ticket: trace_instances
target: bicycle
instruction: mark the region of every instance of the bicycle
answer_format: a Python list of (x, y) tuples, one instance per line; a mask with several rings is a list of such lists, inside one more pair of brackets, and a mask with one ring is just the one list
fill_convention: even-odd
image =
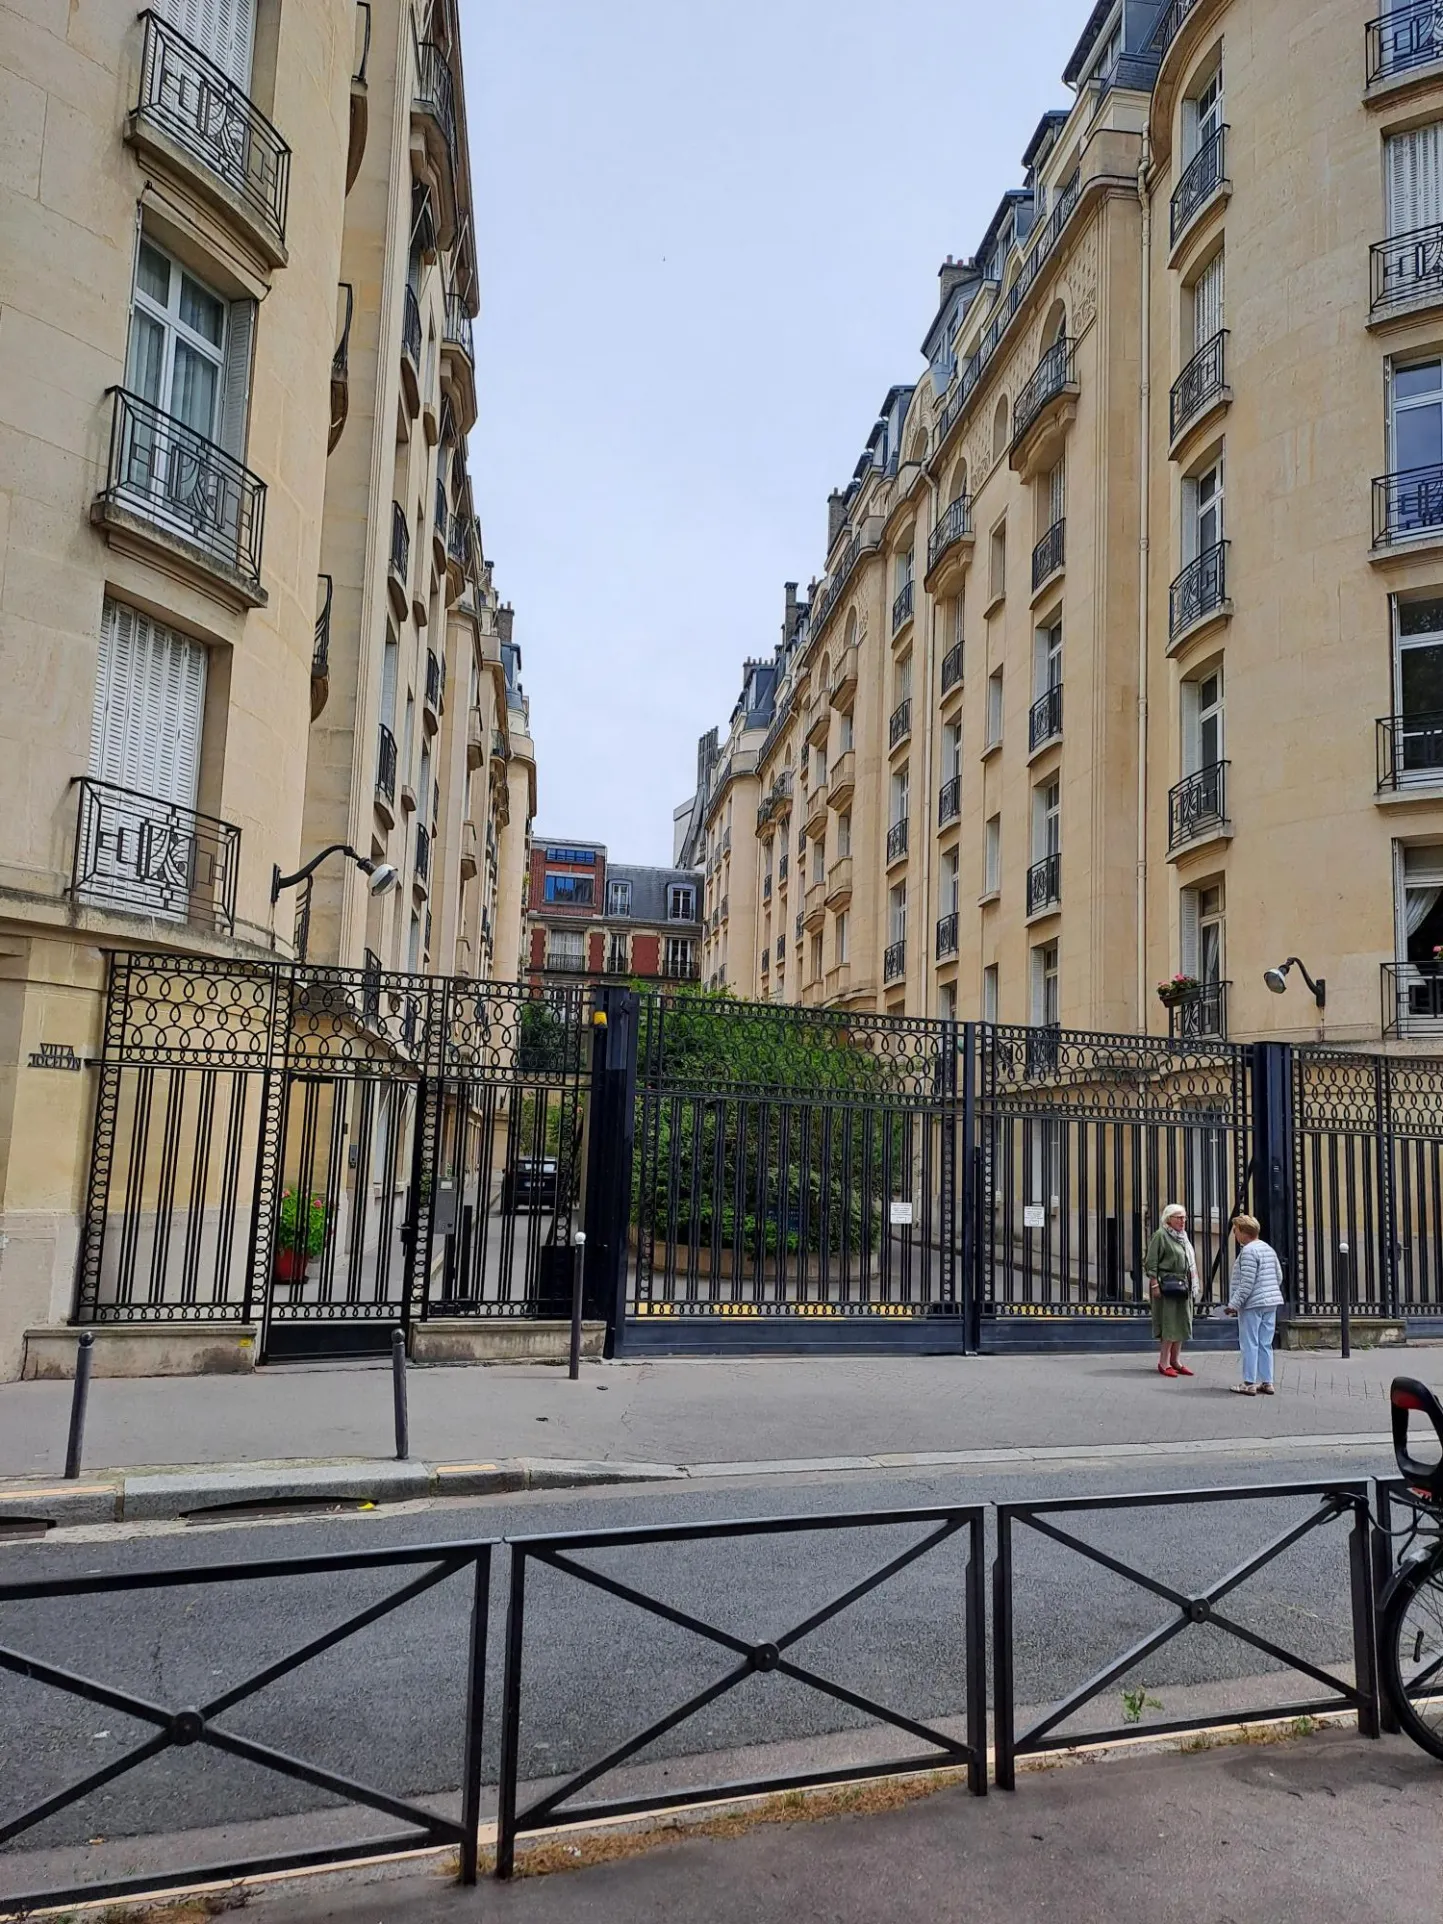
[[(1427, 1752), (1443, 1761), (1443, 1406), (1429, 1388), (1411, 1378), (1394, 1378), (1390, 1393), (1394, 1453), (1414, 1517), (1405, 1531), (1399, 1564), (1380, 1598), (1378, 1629), (1381, 1685), (1402, 1730)], [(1426, 1417), (1436, 1436), (1439, 1454), (1431, 1463), (1415, 1455), (1410, 1447), (1409, 1426), (1413, 1415)]]

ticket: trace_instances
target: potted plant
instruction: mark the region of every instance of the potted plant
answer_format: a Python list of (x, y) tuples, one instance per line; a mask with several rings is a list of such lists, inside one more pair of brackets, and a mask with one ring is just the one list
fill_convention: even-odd
[(1157, 994), (1164, 1007), (1172, 1008), (1181, 1004), (1197, 993), (1201, 985), (1197, 977), (1180, 972), (1157, 983)]
[(276, 1281), (291, 1285), (304, 1284), (309, 1260), (322, 1251), (326, 1232), (326, 1209), (320, 1198), (312, 1193), (303, 1200), (294, 1190), (286, 1190), (282, 1196), (274, 1266)]

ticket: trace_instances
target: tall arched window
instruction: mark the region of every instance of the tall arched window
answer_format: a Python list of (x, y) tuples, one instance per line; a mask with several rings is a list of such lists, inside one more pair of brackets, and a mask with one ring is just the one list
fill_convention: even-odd
[(1000, 458), (1007, 446), (1010, 415), (1008, 397), (1004, 393), (998, 400), (994, 416), (993, 431), (993, 460)]

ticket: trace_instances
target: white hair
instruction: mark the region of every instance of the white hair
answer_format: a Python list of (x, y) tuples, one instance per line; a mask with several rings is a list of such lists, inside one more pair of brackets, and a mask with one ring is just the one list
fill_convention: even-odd
[(1175, 1215), (1181, 1215), (1186, 1221), (1188, 1214), (1186, 1207), (1180, 1203), (1169, 1203), (1163, 1210), (1161, 1220), (1166, 1222)]

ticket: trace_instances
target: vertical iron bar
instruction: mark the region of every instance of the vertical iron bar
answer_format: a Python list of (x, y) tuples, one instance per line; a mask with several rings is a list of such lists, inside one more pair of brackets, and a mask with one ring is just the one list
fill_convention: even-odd
[(499, 1766), (496, 1877), (503, 1880), (511, 1878), (514, 1868), (524, 1625), (526, 1551), (518, 1546), (511, 1547), (511, 1578), (506, 1630), (501, 1742)]
[(392, 1330), (391, 1347), (395, 1444), (396, 1461), (406, 1461), (409, 1456), (409, 1433), (407, 1399), (406, 1337), (404, 1328), (399, 1327)]
[(969, 1527), (968, 1561), (966, 1575), (965, 1651), (968, 1742), (971, 1753), (968, 1772), (969, 1790), (978, 1797), (987, 1793), (986, 1614), (985, 1512), (979, 1507), (974, 1510)]
[(485, 1714), (486, 1673), (491, 1569), (491, 1545), (485, 1544), (475, 1559), (468, 1659), (462, 1799), (462, 1838), (460, 1850), (459, 1882), (473, 1886), (477, 1880), (478, 1840)]
[(1376, 1601), (1372, 1579), (1371, 1528), (1366, 1497), (1354, 1500), (1349, 1550), (1354, 1647), (1354, 1680), (1361, 1699), (1358, 1711), (1358, 1730), (1363, 1737), (1378, 1738), (1382, 1733), (1378, 1659)]
[(76, 1480), (80, 1473), (89, 1391), (93, 1367), (95, 1338), (92, 1330), (84, 1330), (78, 1340), (64, 1475), (65, 1480)]
[(574, 1248), (569, 1361), (569, 1380), (578, 1381), (582, 1342), (584, 1258), (586, 1238), (585, 1231), (575, 1231), (573, 1241)]
[(1008, 1505), (996, 1506), (996, 1553), (993, 1569), (993, 1649), (994, 1781), (1000, 1790), (1015, 1790), (1013, 1641), (1012, 1518)]
[[(1391, 1495), (1382, 1481), (1371, 1483), (1372, 1507), (1378, 1523), (1372, 1534), (1372, 1581), (1375, 1630), (1378, 1624), (1381, 1601), (1393, 1574), (1393, 1558), (1391, 1533), (1392, 1517)], [(1391, 1698), (1380, 1692), (1379, 1723), (1381, 1732), (1393, 1735), (1400, 1734), (1400, 1726)]]

